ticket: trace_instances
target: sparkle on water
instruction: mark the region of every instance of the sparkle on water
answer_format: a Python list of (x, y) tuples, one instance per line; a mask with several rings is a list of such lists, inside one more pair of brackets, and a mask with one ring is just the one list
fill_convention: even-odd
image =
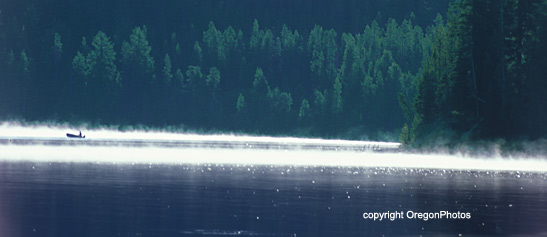
[[(339, 167), (375, 167), (420, 168), (470, 170), (499, 170), (547, 172), (547, 160), (543, 159), (522, 157), (510, 159), (498, 157), (476, 158), (455, 155), (433, 154), (419, 154), (340, 151), (304, 150), (286, 150), (274, 149), (270, 150), (250, 149), (175, 148), (148, 146), (135, 147), (119, 146), (86, 146), (0, 145), (0, 160), (48, 162), (56, 161), (65, 162), (137, 163), (209, 164), (243, 164), (266, 165), (320, 166)], [(339, 144), (355, 146), (375, 145), (386, 147), (398, 146), (398, 143), (333, 140), (290, 138), (259, 137), (227, 135), (200, 135), (136, 131), (132, 132), (124, 132), (103, 129), (97, 130), (81, 131), (89, 139), (115, 140), (120, 139), (146, 141), (155, 141), (159, 140), (172, 141), (193, 141), (197, 142), (210, 141), (240, 142), (244, 141), (261, 142), (281, 142), (289, 144), (323, 144), (328, 145)], [(41, 126), (29, 127), (15, 126), (5, 123), (0, 126), (0, 138), (5, 139), (17, 138), (30, 139), (64, 139), (67, 132), (75, 133), (79, 130), (66, 127), (53, 127)]]

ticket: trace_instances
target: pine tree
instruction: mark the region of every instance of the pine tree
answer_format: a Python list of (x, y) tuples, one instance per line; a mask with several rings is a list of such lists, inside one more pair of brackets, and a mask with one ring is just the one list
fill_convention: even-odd
[(173, 75), (171, 72), (171, 60), (169, 54), (166, 54), (164, 58), (164, 66), (162, 71), (163, 73), (164, 83), (166, 84), (170, 84), (173, 77)]
[(119, 103), (120, 75), (114, 62), (116, 61), (116, 54), (114, 50), (114, 45), (106, 35), (104, 32), (99, 31), (93, 39), (87, 61), (89, 64), (89, 79), (87, 85), (87, 89), (91, 95), (87, 99), (86, 107), (90, 116), (98, 116), (98, 118), (112, 118), (116, 113), (117, 107)]
[(133, 121), (151, 121), (150, 114), (145, 111), (158, 107), (151, 101), (145, 99), (153, 95), (155, 90), (149, 90), (153, 88), (154, 68), (155, 61), (151, 54), (151, 47), (147, 38), (147, 26), (135, 27), (129, 37), (129, 41), (123, 41), (121, 49), (122, 75), (123, 93), (125, 114)]

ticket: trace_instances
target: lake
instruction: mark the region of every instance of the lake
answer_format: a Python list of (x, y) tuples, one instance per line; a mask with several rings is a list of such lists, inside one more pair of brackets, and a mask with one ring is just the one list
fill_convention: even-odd
[[(0, 236), (358, 236), (383, 235), (547, 235), (547, 178), (545, 161), (524, 159), (520, 160), (476, 159), (438, 155), (416, 155), (399, 153), (347, 150), (256, 149), (243, 149), (155, 146), (52, 145), (34, 144), (28, 145), (3, 144), (0, 148)], [(374, 214), (385, 218), (373, 220)]]

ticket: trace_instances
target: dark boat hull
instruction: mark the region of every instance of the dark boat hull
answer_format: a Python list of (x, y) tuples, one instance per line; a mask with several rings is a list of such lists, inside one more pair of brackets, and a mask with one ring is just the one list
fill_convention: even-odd
[(69, 138), (85, 138), (85, 136), (78, 135), (69, 133), (68, 133), (65, 135)]

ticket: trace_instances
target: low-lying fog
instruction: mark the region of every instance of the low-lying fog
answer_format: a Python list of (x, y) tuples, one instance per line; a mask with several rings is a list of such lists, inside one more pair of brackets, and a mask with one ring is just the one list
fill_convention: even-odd
[[(367, 151), (363, 152), (347, 151), (302, 150), (296, 149), (244, 149), (198, 148), (194, 147), (186, 148), (174, 148), (150, 146), (131, 147), (125, 146), (93, 146), (79, 145), (75, 146), (55, 145), (12, 145), (8, 144), (0, 145), (0, 160), (9, 161), (62, 162), (138, 163), (163, 164), (231, 164), (254, 165), (283, 165), (306, 166), (357, 167), (423, 168), (469, 170), (518, 171), (547, 172), (547, 159), (521, 157), (509, 159), (497, 156), (480, 158), (457, 155), (435, 154), (411, 154), (399, 152), (381, 152)], [(82, 131), (82, 135), (86, 135), (86, 139), (99, 139), (106, 140), (127, 139), (179, 141), (193, 141), (198, 142), (209, 141), (242, 142), (249, 141), (256, 142), (292, 144), (303, 144), (328, 145), (398, 147), (398, 143), (290, 138), (257, 137), (228, 135), (198, 135), (139, 131), (129, 132), (122, 132), (111, 130), (102, 129), (96, 130)], [(79, 130), (66, 127), (49, 127), (43, 126), (31, 127), (15, 126), (3, 123), (0, 127), (0, 139), (62, 139), (66, 139), (66, 133), (74, 133), (78, 134)]]

